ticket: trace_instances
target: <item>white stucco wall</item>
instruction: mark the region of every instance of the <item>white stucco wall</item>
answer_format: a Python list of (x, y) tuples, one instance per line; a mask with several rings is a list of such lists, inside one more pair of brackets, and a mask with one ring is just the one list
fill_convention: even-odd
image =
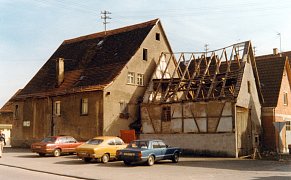
[[(254, 77), (253, 68), (252, 70), (251, 62), (245, 64), (244, 74), (242, 80), (240, 90), (238, 96), (236, 105), (242, 107), (246, 108), (251, 109), (251, 118), (253, 122), (254, 122), (256, 126), (261, 126), (261, 107), (260, 103), (257, 89), (256, 85), (256, 81)], [(248, 92), (248, 81), (250, 84), (250, 92)]]
[(223, 133), (219, 134), (141, 134), (140, 138), (143, 139), (161, 139), (165, 141), (168, 145), (172, 146), (176, 146), (181, 148), (185, 150), (200, 151), (209, 151), (213, 153), (213, 154), (218, 153), (222, 153), (226, 154), (231, 157), (236, 157), (236, 156), (235, 133)]

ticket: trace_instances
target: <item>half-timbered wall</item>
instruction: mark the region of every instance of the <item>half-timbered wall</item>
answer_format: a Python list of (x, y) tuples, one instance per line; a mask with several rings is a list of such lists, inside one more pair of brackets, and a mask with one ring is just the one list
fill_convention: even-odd
[[(211, 133), (234, 132), (234, 122), (233, 107), (232, 102), (222, 101), (212, 101), (210, 102), (195, 102), (177, 103), (158, 105), (150, 104), (152, 105), (142, 104), (142, 119), (143, 133)], [(164, 120), (161, 117), (166, 106), (170, 108), (170, 120)]]

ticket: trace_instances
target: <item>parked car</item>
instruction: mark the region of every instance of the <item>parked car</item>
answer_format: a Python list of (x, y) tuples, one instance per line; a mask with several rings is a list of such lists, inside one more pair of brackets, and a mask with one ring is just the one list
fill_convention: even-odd
[(61, 155), (63, 153), (75, 153), (76, 151), (76, 147), (77, 147), (83, 143), (84, 142), (79, 142), (74, 138), (70, 136), (52, 136), (44, 138), (41, 142), (33, 143), (31, 146), (31, 151), (39, 154), (39, 156), (44, 156), (47, 154), (51, 154), (56, 157)]
[(170, 147), (167, 145), (161, 140), (133, 140), (127, 147), (127, 148), (120, 150), (117, 151), (117, 157), (118, 159), (123, 161), (125, 165), (130, 165), (131, 163), (135, 163), (144, 162), (148, 164), (146, 165), (152, 166), (155, 162), (156, 161), (168, 159), (175, 163), (179, 162), (179, 157), (181, 153), (181, 149), (177, 147)]
[(118, 137), (110, 136), (100, 136), (89, 140), (83, 144), (76, 148), (77, 155), (78, 157), (83, 159), (84, 162), (89, 162), (94, 159), (97, 160), (101, 160), (101, 162), (106, 163), (111, 159), (116, 159), (116, 151), (121, 149), (126, 148), (127, 144), (124, 143), (123, 140)]

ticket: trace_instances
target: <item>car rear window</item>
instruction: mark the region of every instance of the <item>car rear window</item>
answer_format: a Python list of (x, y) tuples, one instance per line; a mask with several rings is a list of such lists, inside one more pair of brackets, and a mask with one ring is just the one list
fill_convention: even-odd
[(91, 139), (87, 141), (86, 144), (98, 145), (102, 143), (103, 141), (103, 139)]
[(148, 142), (146, 141), (133, 141), (127, 146), (130, 148), (148, 148)]
[(44, 138), (41, 142), (50, 143), (54, 143), (56, 140), (56, 138), (54, 137), (48, 137)]

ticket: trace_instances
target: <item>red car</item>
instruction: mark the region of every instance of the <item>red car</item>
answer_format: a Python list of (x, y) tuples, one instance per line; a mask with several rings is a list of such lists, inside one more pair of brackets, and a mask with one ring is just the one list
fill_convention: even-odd
[(33, 143), (31, 146), (31, 151), (39, 154), (39, 156), (44, 156), (47, 154), (51, 154), (56, 157), (61, 155), (63, 153), (75, 153), (76, 151), (75, 152), (76, 147), (82, 144), (84, 142), (79, 142), (74, 138), (70, 136), (50, 136), (52, 137), (47, 137), (42, 140), (41, 142)]

